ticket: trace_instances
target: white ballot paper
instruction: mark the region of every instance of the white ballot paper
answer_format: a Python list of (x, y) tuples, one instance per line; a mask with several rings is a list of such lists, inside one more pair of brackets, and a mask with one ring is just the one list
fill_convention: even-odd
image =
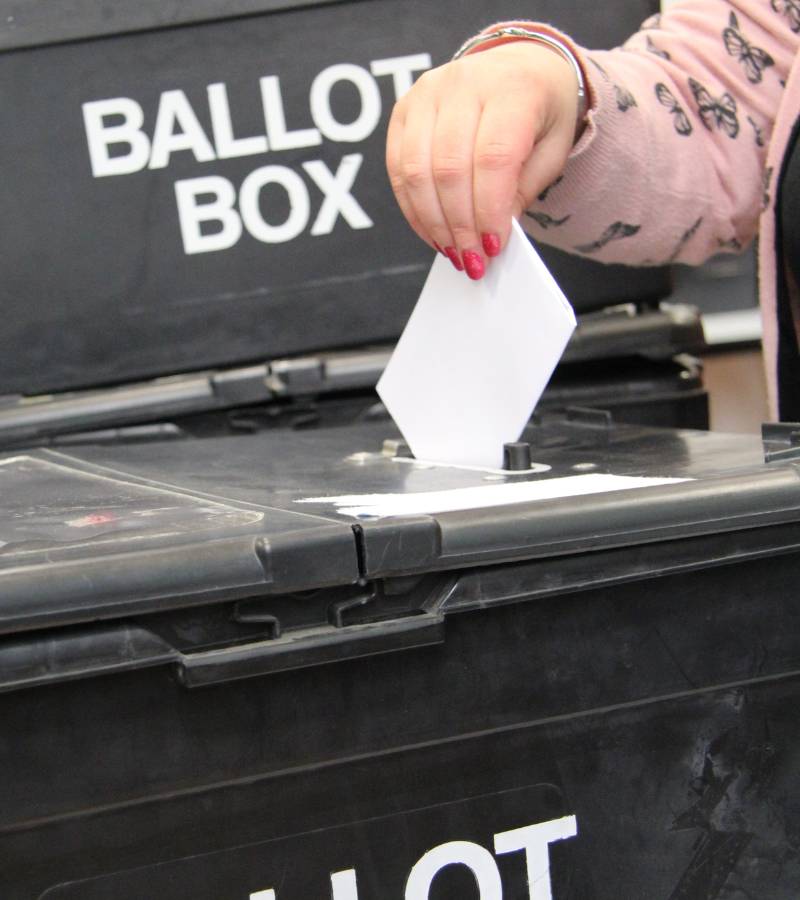
[(517, 441), (563, 352), (576, 323), (573, 310), (533, 246), (515, 220), (510, 239), (500, 256), (490, 261), (485, 277), (476, 283), (454, 269), (448, 259), (437, 255), (412, 315), (377, 386), (378, 393), (415, 456), (421, 460), (501, 468), (504, 442)]

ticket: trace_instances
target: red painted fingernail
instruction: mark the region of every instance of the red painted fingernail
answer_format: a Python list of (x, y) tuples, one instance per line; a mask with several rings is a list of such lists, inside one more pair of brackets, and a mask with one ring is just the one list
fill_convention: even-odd
[(488, 257), (495, 257), (500, 253), (501, 245), (498, 235), (491, 233), (482, 233), (482, 245), (485, 252)]
[(449, 246), (444, 248), (445, 253), (451, 262), (458, 271), (463, 271), (463, 266), (456, 250), (455, 247)]
[(469, 278), (473, 280), (478, 280), (483, 277), (485, 270), (484, 262), (480, 254), (474, 251), (464, 251), (462, 255), (464, 267)]

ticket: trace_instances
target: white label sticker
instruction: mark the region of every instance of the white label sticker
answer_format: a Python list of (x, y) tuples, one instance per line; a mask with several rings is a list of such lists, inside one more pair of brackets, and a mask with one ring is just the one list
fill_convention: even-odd
[(680, 483), (689, 479), (680, 478), (623, 476), (594, 473), (583, 475), (462, 488), (442, 491), (388, 494), (369, 494), (306, 498), (295, 501), (299, 503), (333, 504), (339, 514), (360, 518), (426, 514), (482, 508), (608, 492), (643, 488)]

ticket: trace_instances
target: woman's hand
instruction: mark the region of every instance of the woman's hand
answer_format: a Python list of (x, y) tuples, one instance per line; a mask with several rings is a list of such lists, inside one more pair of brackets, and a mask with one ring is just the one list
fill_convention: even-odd
[(470, 278), (479, 279), (485, 272), (486, 257), (496, 256), (508, 240), (512, 217), (519, 217), (538, 194), (559, 177), (575, 140), (578, 91), (576, 74), (565, 58), (547, 47), (523, 40), (498, 46), (466, 56), (423, 74), (409, 92), (398, 101), (391, 117), (387, 142), (387, 166), (391, 184), (401, 209), (414, 230), (427, 243), (446, 254), (458, 269), (465, 269)]

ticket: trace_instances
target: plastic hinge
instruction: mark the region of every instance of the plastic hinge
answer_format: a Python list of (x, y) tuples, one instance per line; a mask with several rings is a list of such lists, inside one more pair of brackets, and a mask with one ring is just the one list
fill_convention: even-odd
[(267, 385), (268, 369), (267, 365), (259, 365), (245, 368), (219, 372), (212, 376), (211, 383), (215, 396), (227, 403), (237, 405), (255, 403), (270, 399), (272, 392)]
[(393, 348), (380, 346), (358, 351), (333, 352), (325, 355), (324, 389), (335, 390), (372, 388), (376, 385), (390, 358)]
[(277, 396), (292, 396), (317, 392), (323, 387), (325, 376), (325, 363), (317, 357), (305, 357), (300, 359), (290, 360), (280, 360), (272, 362), (269, 367), (269, 373), (266, 380), (268, 386)]

